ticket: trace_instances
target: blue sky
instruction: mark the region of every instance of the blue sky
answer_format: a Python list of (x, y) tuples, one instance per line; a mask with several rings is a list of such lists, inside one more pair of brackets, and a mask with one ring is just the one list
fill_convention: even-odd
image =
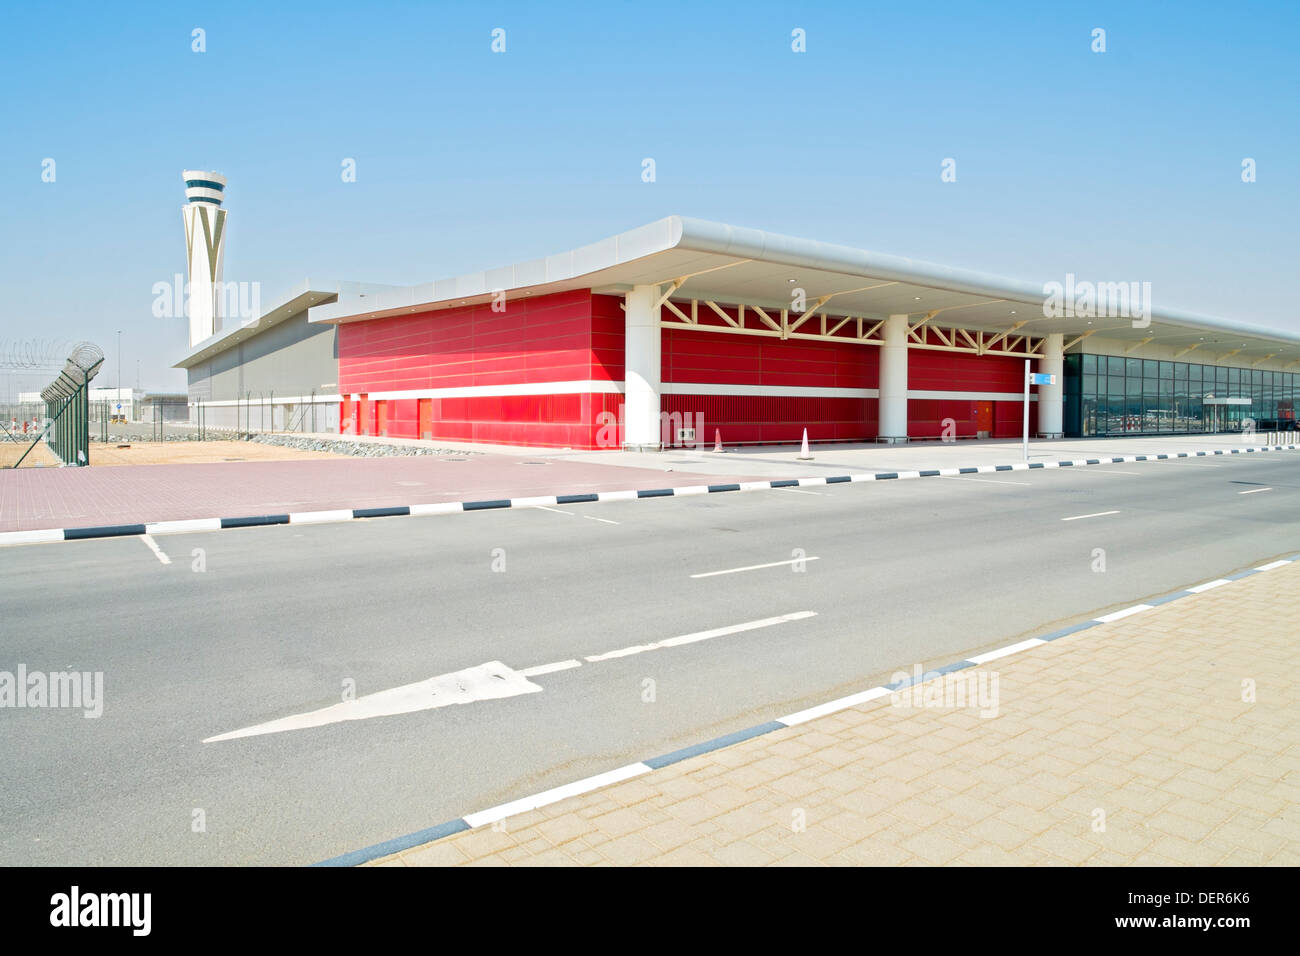
[[(1300, 145), (1300, 5), (1293, 3), (831, 3), (479, 4), (321, 3), (80, 4), (10, 7), (0, 38), (2, 148), (0, 152), (0, 347), (30, 339), (92, 339), (110, 355), (101, 384), (115, 383), (116, 331), (122, 329), (123, 383), (134, 384), (137, 360), (145, 388), (184, 388), (184, 374), (168, 368), (186, 349), (185, 320), (152, 317), (153, 284), (184, 270), (182, 168), (215, 169), (230, 177), (225, 279), (261, 282), (264, 302), (307, 276), (408, 284), (565, 250), (676, 212), (1043, 282), (1073, 273), (1108, 281), (1150, 280), (1155, 304), (1294, 330)], [(1256, 159), (1258, 182), (1240, 181), (1244, 157)], [(491, 30), (506, 29), (506, 53), (491, 53)], [(642, 158), (656, 159), (657, 182), (641, 182)], [(207, 53), (191, 52), (191, 30), (206, 30)], [(957, 182), (940, 182), (940, 163), (955, 158)], [(806, 30), (807, 53), (791, 52), (792, 29)], [(1095, 27), (1106, 29), (1106, 53), (1090, 51)], [(343, 159), (356, 159), (357, 182), (341, 181)], [(41, 182), (43, 159), (56, 160), (56, 182)]]

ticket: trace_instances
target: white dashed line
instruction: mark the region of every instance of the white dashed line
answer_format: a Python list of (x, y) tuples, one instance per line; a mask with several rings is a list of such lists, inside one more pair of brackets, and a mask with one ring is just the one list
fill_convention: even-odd
[(953, 480), (963, 480), (990, 483), (996, 483), (1009, 485), (1030, 486), (1031, 482), (1022, 482), (993, 479), (975, 478), (967, 476), (939, 476)]
[(696, 579), (760, 569), (796, 564), (805, 561), (812, 561), (819, 560), (819, 557), (813, 556), (763, 564), (689, 575), (692, 579)]
[(538, 510), (542, 510), (565, 515), (573, 515), (576, 513), (560, 510), (560, 509), (539, 505), (534, 506)]
[(517, 672), (526, 677), (530, 677), (543, 675), (570, 669), (576, 668), (581, 666), (581, 662), (575, 659), (566, 660), (524, 669)]
[(1095, 517), (1111, 515), (1121, 513), (1117, 510), (1067, 517), (1059, 519), (1063, 521), (1072, 521)]
[(816, 616), (816, 612), (802, 611), (745, 623), (671, 638), (658, 642), (628, 647), (602, 654), (586, 656), (585, 660), (589, 662), (597, 662), (624, 657), (666, 647), (674, 647), (766, 627)]
[(1246, 490), (1237, 493), (1241, 495), (1245, 495), (1263, 492), (1267, 492), (1273, 490), (1270, 486), (1265, 488), (1262, 488)]
[(597, 521), (616, 525), (621, 523), (609, 519), (601, 518), (589, 515), (583, 515), (583, 517), (588, 519)]

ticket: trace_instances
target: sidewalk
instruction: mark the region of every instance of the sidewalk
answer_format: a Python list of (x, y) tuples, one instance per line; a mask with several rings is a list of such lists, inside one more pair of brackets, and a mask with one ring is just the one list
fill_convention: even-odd
[(978, 708), (895, 706), (889, 696), (681, 761), (632, 779), (375, 861), (372, 865), (1150, 865), (1300, 865), (1300, 647), (1296, 623), (1300, 605), (1300, 560), (1096, 626), (950, 676), (998, 675), (997, 717), (981, 717)]

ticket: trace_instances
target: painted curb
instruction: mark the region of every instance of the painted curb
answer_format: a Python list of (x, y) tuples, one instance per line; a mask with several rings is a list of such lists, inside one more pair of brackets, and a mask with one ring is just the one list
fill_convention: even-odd
[(1175, 453), (959, 467), (747, 482), (534, 497), (333, 510), (272, 515), (187, 519), (106, 526), (0, 532), (0, 547), (29, 544), (147, 534), (156, 535), (287, 524), (321, 524), (382, 517), (419, 516), (480, 511), (655, 498), (865, 482), (968, 475), (1228, 455), (1300, 449), (1294, 444)]
[(1004, 658), (1106, 623), (1117, 621), (1171, 602), (1300, 561), (1298, 554), (1175, 592), (1067, 627), (935, 668), (897, 682), (878, 686), (662, 755), (653, 757), (502, 805), (469, 814), (441, 824), (312, 864), (317, 867), (355, 866), (530, 811), (741, 742), (817, 719), (891, 694), (906, 687), (922, 684), (944, 675)]

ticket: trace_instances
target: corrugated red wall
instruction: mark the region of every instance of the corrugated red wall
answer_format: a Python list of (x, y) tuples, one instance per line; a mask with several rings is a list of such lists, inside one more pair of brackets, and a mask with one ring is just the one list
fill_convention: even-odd
[[(343, 395), (389, 391), (408, 391), (467, 386), (500, 386), (575, 381), (620, 382), (623, 376), (623, 316), (617, 296), (593, 296), (587, 289), (551, 295), (510, 299), (501, 313), (485, 304), (344, 324), (339, 328), (339, 389)], [(434, 398), (432, 409), (432, 437), (450, 440), (583, 448), (596, 447), (600, 412), (618, 413), (619, 395), (594, 392), (567, 394)], [(361, 426), (373, 428), (375, 401), (386, 401), (388, 435), (419, 438), (417, 399), (373, 400)], [(344, 403), (343, 419), (349, 418), (349, 403)]]
[[(503, 313), (485, 304), (344, 324), (339, 329), (339, 389), (345, 395), (340, 420), (356, 419), (358, 432), (375, 433), (381, 406), (390, 437), (420, 437), (418, 398), (355, 400), (374, 393), (476, 386), (513, 386), (575, 381), (621, 382), (624, 373), (622, 297), (577, 291), (508, 300)], [(877, 434), (878, 400), (855, 396), (712, 395), (681, 390), (688, 385), (862, 389), (878, 388), (879, 348), (847, 342), (792, 340), (666, 327), (662, 334), (662, 380), (679, 391), (663, 396), (662, 409), (689, 427), (702, 415), (705, 442), (720, 428), (725, 442), (797, 441), (806, 426), (811, 440), (866, 440)], [(581, 448), (617, 446), (622, 437), (606, 425), (620, 414), (621, 394), (585, 391), (574, 393), (437, 398), (431, 400), (431, 438), (460, 441)], [(917, 350), (909, 351), (909, 389), (918, 390), (1015, 393), (1021, 389), (1022, 359)], [(977, 402), (964, 399), (909, 400), (909, 433), (916, 437), (939, 436), (945, 419), (954, 419), (958, 436), (976, 433)], [(996, 438), (1020, 435), (1020, 402), (995, 401), (992, 418)], [(701, 309), (701, 323), (720, 327), (723, 321)], [(1031, 430), (1036, 429), (1036, 408), (1031, 404)]]

